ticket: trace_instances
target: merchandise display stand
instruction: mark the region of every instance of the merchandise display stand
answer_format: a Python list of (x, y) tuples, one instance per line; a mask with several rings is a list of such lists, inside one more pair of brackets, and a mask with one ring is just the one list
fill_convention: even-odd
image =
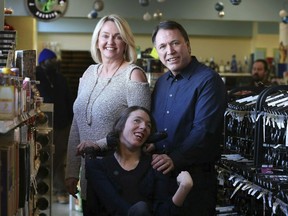
[(0, 215), (7, 216), (23, 215), (32, 216), (40, 215), (45, 216), (51, 215), (51, 206), (53, 170), (53, 155), (54, 151), (53, 140), (53, 104), (44, 104), (39, 92), (36, 86), (39, 82), (35, 80), (36, 54), (36, 50), (15, 50), (16, 40), (16, 31), (0, 31), (1, 36), (0, 41), (5, 49), (1, 49), (2, 54), (0, 60), (0, 147), (0, 183), (1, 187), (0, 196)]
[(39, 167), (34, 180), (36, 185), (36, 189), (34, 197), (35, 201), (33, 207), (37, 213), (34, 215), (51, 215), (52, 208), (53, 186), (53, 156), (55, 148), (53, 142), (53, 119), (54, 107), (52, 103), (43, 103), (40, 107), (41, 113), (39, 113), (36, 119), (35, 132), (35, 137), (36, 145), (38, 149)]
[[(13, 216), (16, 215), (27, 215), (31, 216), (38, 215), (51, 215), (52, 191), (53, 148), (53, 132), (51, 123), (53, 116), (53, 104), (42, 104), (43, 111), (32, 110), (28, 113), (17, 116), (12, 120), (0, 120), (0, 156), (1, 164), (0, 168), (1, 176), (0, 180), (2, 189), (0, 198), (1, 208), (1, 215)], [(41, 113), (45, 113), (46, 123), (43, 122)]]
[(219, 180), (221, 187), (226, 192), (222, 195), (222, 199), (233, 205), (236, 212), (240, 215), (288, 215), (288, 164), (287, 160), (288, 153), (286, 133), (287, 133), (287, 113), (288, 107), (286, 103), (288, 100), (288, 90), (287, 86), (273, 86), (265, 89), (261, 92), (237, 99), (229, 102), (225, 115), (224, 142), (224, 152), (218, 166)]

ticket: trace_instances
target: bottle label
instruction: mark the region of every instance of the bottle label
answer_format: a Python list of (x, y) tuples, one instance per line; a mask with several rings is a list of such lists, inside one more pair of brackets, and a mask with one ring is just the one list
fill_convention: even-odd
[(0, 119), (13, 119), (14, 117), (14, 109), (15, 101), (14, 103), (15, 98), (14, 97), (14, 86), (0, 86)]

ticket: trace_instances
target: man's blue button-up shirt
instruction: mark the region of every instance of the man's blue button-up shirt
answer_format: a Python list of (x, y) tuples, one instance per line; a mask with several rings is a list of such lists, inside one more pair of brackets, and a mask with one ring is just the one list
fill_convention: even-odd
[(214, 162), (219, 155), (220, 146), (219, 139), (222, 135), (224, 123), (223, 122), (226, 105), (226, 89), (224, 83), (219, 75), (208, 67), (201, 63), (193, 56), (189, 65), (185, 68), (176, 76), (168, 71), (158, 79), (155, 85), (152, 96), (152, 113), (156, 121), (158, 131), (165, 131), (169, 134), (166, 139), (156, 144), (156, 149), (161, 152), (166, 151), (172, 159), (176, 168), (181, 168), (188, 167), (195, 164), (200, 164)]

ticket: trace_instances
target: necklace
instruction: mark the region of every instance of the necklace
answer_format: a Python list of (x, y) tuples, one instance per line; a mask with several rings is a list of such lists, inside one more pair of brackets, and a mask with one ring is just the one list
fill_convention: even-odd
[[(98, 66), (97, 73), (98, 75), (96, 80), (92, 90), (88, 98), (86, 106), (86, 121), (87, 125), (91, 126), (92, 122), (92, 109), (95, 102), (101, 94), (110, 83), (112, 79), (117, 72), (123, 63), (125, 61), (123, 60), (116, 69), (110, 78), (109, 78), (107, 82), (99, 92), (90, 105), (90, 103), (91, 98), (96, 86), (97, 86), (98, 82), (100, 76), (103, 71), (103, 64), (100, 73), (98, 74), (98, 70), (99, 68)], [(88, 110), (90, 111), (90, 114), (89, 116), (88, 111)], [(89, 110), (89, 104), (91, 109)]]

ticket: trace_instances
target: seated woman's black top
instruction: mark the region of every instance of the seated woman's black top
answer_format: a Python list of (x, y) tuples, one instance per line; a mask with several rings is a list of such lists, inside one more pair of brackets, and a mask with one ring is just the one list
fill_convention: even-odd
[(181, 209), (173, 204), (171, 194), (174, 194), (177, 188), (176, 178), (169, 177), (153, 169), (151, 165), (151, 156), (142, 154), (140, 161), (136, 168), (130, 171), (124, 170), (119, 164), (114, 155), (107, 156), (102, 159), (86, 159), (87, 194), (87, 211), (89, 216), (126, 216), (129, 209), (132, 205), (140, 201), (145, 201), (150, 206), (152, 215), (162, 216), (181, 215)]

